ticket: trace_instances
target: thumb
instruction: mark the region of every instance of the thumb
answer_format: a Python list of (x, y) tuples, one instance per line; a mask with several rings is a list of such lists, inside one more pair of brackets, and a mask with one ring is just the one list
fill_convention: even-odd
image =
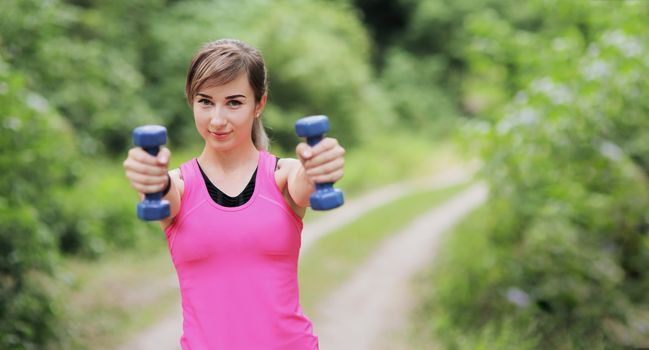
[(161, 147), (161, 148), (156, 158), (157, 158), (159, 164), (163, 165), (167, 165), (171, 156), (171, 153), (169, 149), (165, 147)]

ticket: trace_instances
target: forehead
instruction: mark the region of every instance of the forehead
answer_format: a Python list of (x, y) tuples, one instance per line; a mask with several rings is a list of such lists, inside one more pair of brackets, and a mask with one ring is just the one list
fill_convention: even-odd
[(246, 96), (249, 96), (253, 94), (252, 86), (250, 86), (247, 73), (241, 73), (232, 80), (225, 83), (221, 83), (216, 79), (208, 79), (197, 89), (197, 93), (202, 93), (210, 95), (232, 95), (233, 93), (242, 94)]

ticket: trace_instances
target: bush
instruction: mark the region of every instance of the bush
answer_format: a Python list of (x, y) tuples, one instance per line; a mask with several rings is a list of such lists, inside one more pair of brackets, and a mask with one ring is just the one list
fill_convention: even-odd
[[(648, 52), (643, 40), (649, 7), (633, 2), (614, 4), (573, 2), (550, 5), (541, 1), (528, 3), (545, 19), (532, 33), (496, 11), (478, 12), (466, 22), (473, 34), (472, 72), (482, 81), (503, 90), (493, 96), (514, 96), (505, 106), (493, 99), (488, 117), (473, 125), (477, 132), (468, 137), (478, 139), (485, 161), (484, 173), (490, 183), (492, 197), (478, 234), (458, 238), (465, 246), (450, 247), (453, 253), (466, 259), (456, 259), (451, 272), (454, 277), (443, 282), (433, 297), (443, 316), (439, 333), (450, 347), (464, 347), (451, 336), (443, 336), (444, 331), (457, 327), (454, 336), (462, 335), (471, 344), (499, 340), (502, 328), (517, 335), (508, 347), (516, 347), (516, 338), (536, 339), (533, 347), (558, 349), (639, 347), (649, 342), (649, 332), (641, 325), (647, 322), (649, 300), (644, 292), (649, 285), (648, 265), (649, 225), (649, 170), (647, 163), (649, 140), (649, 104), (645, 93), (649, 88), (645, 77), (649, 72)], [(569, 15), (578, 10), (581, 17), (577, 21)]]
[(439, 56), (416, 56), (399, 49), (393, 48), (387, 52), (385, 59), (386, 61), (381, 76), (381, 82), (394, 107), (395, 113), (400, 117), (398, 122), (401, 127), (410, 131), (419, 131), (428, 135), (447, 136), (455, 129), (459, 113), (453, 102), (453, 96), (443, 88), (442, 84), (434, 83), (442, 80), (443, 70), (447, 67)]
[(61, 320), (64, 312), (57, 298), (61, 281), (55, 281), (60, 272), (55, 267), (61, 254), (81, 254), (88, 257), (96, 256), (109, 248), (131, 246), (151, 241), (155, 230), (160, 241), (164, 238), (156, 227), (139, 222), (134, 214), (137, 197), (129, 187), (120, 169), (97, 161), (83, 162), (77, 151), (76, 136), (71, 127), (49, 104), (45, 98), (27, 89), (25, 79), (22, 74), (10, 70), (10, 66), (0, 59), (0, 147), (3, 151), (0, 157), (0, 258), (0, 349), (40, 349), (65, 344), (66, 338)]
[(152, 244), (158, 244), (164, 247), (164, 237), (157, 223), (141, 222), (136, 215), (137, 194), (133, 191), (123, 173), (122, 168), (116, 166), (111, 162), (93, 160), (86, 163), (80, 172), (80, 181), (72, 188), (58, 190), (57, 195), (56, 206), (61, 209), (56, 222), (60, 250), (66, 254), (80, 255), (89, 258), (95, 258), (108, 251), (119, 249), (143, 248)]
[[(133, 33), (142, 33), (133, 29), (138, 18), (142, 20), (145, 16), (140, 17), (124, 16), (119, 9), (128, 10), (124, 2), (111, 2), (113, 11), (108, 11), (107, 6), (83, 8), (57, 0), (45, 2), (34, 0), (6, 0), (0, 13), (0, 46), (5, 53), (5, 59), (13, 68), (21, 71), (28, 80), (29, 88), (43, 96), (75, 129), (82, 142), (81, 151), (88, 155), (98, 155), (106, 152), (114, 154), (124, 150), (130, 143), (130, 134), (123, 132), (138, 125), (153, 121), (153, 115), (143, 96), (144, 79), (139, 70), (139, 55), (133, 44)], [(140, 0), (130, 6), (137, 8), (138, 4), (153, 3), (148, 0)]]
[(0, 55), (0, 147), (3, 151), (0, 156), (0, 279), (0, 348), (7, 349), (43, 348), (61, 332), (58, 322), (59, 308), (52, 298), (54, 293), (47, 287), (49, 277), (53, 274), (58, 252), (56, 244), (56, 232), (50, 227), (57, 208), (52, 208), (54, 188), (61, 184), (70, 184), (75, 178), (70, 166), (75, 147), (71, 130), (59, 115), (52, 111), (44, 98), (26, 89), (23, 76), (10, 71)]

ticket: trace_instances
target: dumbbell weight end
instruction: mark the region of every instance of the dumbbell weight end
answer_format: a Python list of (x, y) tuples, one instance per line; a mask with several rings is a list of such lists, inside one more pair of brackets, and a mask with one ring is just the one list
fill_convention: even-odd
[(310, 199), (310, 204), (312, 209), (317, 210), (328, 210), (336, 208), (341, 206), (344, 202), (344, 196), (342, 191), (338, 189), (333, 188), (333, 183), (320, 183), (316, 185), (316, 191), (311, 194)]

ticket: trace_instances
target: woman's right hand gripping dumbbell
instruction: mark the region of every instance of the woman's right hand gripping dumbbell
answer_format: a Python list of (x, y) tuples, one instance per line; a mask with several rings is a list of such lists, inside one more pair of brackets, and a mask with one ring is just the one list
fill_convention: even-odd
[(152, 156), (143, 149), (139, 147), (134, 147), (129, 150), (127, 159), (123, 162), (124, 169), (132, 187), (142, 196), (147, 193), (162, 192), (169, 184), (168, 169), (171, 153), (167, 147), (161, 147), (160, 151), (156, 156)]
[(167, 190), (167, 192), (163, 197), (169, 201), (171, 214), (168, 218), (161, 220), (162, 227), (169, 225), (179, 210), (181, 189), (179, 185), (180, 172), (176, 169), (170, 173), (168, 169), (171, 153), (169, 149), (165, 147), (161, 147), (157, 156), (153, 156), (140, 147), (134, 147), (129, 150), (128, 155), (123, 164), (126, 175), (131, 185), (140, 195), (140, 199), (144, 198), (144, 194), (149, 193), (161, 192)]
[(169, 172), (169, 159), (171, 159), (171, 151), (164, 146), (160, 148), (157, 156), (152, 156), (140, 147), (131, 148), (128, 153), (128, 156), (124, 162), (124, 169), (132, 187), (140, 194), (140, 199), (144, 198), (144, 193), (165, 192), (162, 197), (169, 202), (169, 207), (170, 215), (159, 221), (163, 229), (170, 225), (180, 209), (180, 199), (182, 195), (184, 184), (180, 173), (180, 169), (175, 169)]

